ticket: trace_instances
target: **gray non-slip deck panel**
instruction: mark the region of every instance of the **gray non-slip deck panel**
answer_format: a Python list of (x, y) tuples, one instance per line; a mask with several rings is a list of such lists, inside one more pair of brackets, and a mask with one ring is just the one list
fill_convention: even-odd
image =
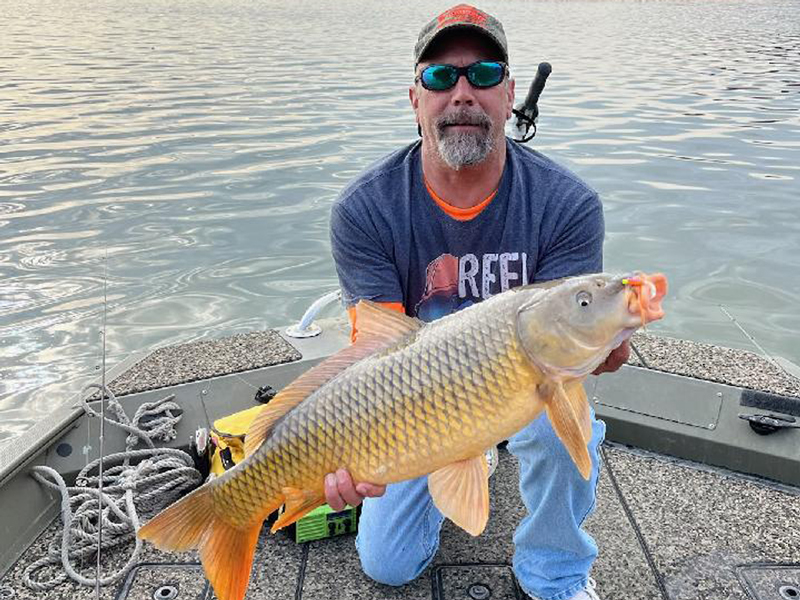
[(755, 563), (800, 563), (800, 497), (794, 488), (781, 488), (756, 481), (663, 459), (612, 450), (612, 464), (625, 497), (633, 512), (672, 600), (749, 600), (736, 575), (736, 567)]
[(267, 330), (235, 335), (217, 339), (198, 341), (165, 347), (154, 351), (113, 381), (109, 387), (118, 396), (167, 387), (204, 379), (275, 365), (301, 359), (301, 354), (289, 344), (274, 330)]
[[(637, 332), (632, 338), (633, 343), (641, 354), (649, 368), (679, 375), (788, 396), (800, 397), (800, 380), (764, 357), (748, 351)], [(628, 363), (638, 366), (644, 366), (633, 352)]]

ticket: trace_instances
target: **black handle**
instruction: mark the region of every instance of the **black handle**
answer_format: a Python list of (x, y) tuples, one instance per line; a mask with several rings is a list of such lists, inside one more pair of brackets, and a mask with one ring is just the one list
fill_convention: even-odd
[(523, 143), (528, 141), (534, 137), (536, 133), (536, 120), (539, 114), (538, 105), (539, 98), (545, 86), (546, 81), (552, 70), (551, 64), (543, 62), (538, 65), (537, 72), (533, 79), (526, 97), (524, 101), (516, 107), (512, 111), (516, 118), (516, 123), (515, 127), (519, 137), (516, 141)]
[(521, 109), (525, 112), (531, 111), (538, 115), (538, 108), (537, 106), (539, 97), (545, 86), (546, 81), (551, 73), (552, 69), (551, 65), (547, 62), (543, 62), (538, 65), (537, 72), (532, 82)]

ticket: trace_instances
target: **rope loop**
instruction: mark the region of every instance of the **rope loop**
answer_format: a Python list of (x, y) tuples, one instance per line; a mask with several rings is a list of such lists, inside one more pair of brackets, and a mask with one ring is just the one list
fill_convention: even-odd
[[(177, 438), (176, 426), (183, 413), (172, 394), (158, 401), (141, 404), (132, 420), (128, 418), (118, 400), (108, 388), (97, 384), (92, 384), (85, 389), (98, 389), (108, 400), (108, 408), (115, 418), (102, 417), (109, 423), (121, 428), (128, 433), (125, 451), (109, 455), (88, 463), (78, 474), (74, 486), (68, 487), (58, 472), (44, 465), (32, 468), (32, 476), (42, 485), (61, 494), (62, 535), (50, 545), (46, 556), (28, 565), (23, 573), (24, 586), (41, 593), (57, 587), (69, 578), (81, 585), (93, 587), (110, 585), (122, 579), (136, 562), (141, 549), (141, 541), (135, 536), (140, 526), (139, 514), (154, 514), (202, 483), (202, 476), (194, 467), (194, 460), (188, 453), (176, 449), (156, 447), (153, 440), (168, 442)], [(95, 566), (98, 549), (101, 554), (131, 542), (135, 543), (134, 550), (124, 566), (99, 580), (82, 575), (72, 566), (78, 562), (82, 571)], [(83, 406), (90, 416), (101, 417), (85, 400)], [(64, 568), (47, 578), (42, 571), (48, 568), (51, 572), (57, 564)], [(102, 495), (99, 490), (102, 460)], [(134, 449), (140, 442), (147, 448)]]

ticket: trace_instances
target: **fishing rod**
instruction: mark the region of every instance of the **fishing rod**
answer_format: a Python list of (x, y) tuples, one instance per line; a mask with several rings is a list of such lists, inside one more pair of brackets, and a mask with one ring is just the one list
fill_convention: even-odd
[[(543, 62), (538, 65), (537, 72), (530, 86), (528, 93), (523, 102), (518, 105), (511, 112), (517, 117), (513, 127), (519, 137), (515, 141), (522, 143), (529, 141), (535, 136), (537, 131), (536, 122), (539, 113), (538, 106), (538, 100), (545, 86), (546, 81), (552, 70), (551, 65), (547, 62)], [(529, 134), (532, 127), (533, 132)]]
[(100, 399), (99, 450), (98, 495), (98, 530), (96, 576), (96, 583), (95, 590), (97, 600), (100, 600), (101, 564), (102, 540), (103, 506), (104, 429), (105, 419), (106, 369), (107, 309), (108, 259), (108, 252), (106, 247), (104, 258), (103, 320), (102, 337), (102, 365)]

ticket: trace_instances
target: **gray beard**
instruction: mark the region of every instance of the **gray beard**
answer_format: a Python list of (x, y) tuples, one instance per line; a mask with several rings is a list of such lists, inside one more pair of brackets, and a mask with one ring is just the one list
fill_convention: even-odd
[(472, 166), (483, 162), (495, 148), (494, 137), (488, 132), (458, 132), (449, 134), (439, 134), (437, 141), (438, 152), (443, 161), (452, 169), (457, 171), (464, 167)]

